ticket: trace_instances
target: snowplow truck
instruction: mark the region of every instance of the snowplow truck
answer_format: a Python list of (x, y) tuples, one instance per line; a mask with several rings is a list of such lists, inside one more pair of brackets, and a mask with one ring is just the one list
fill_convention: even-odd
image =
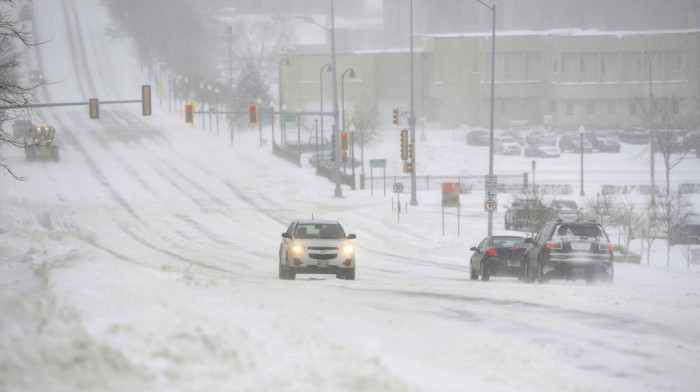
[(25, 139), (25, 154), (28, 161), (32, 161), (38, 159), (50, 159), (54, 161), (59, 161), (59, 148), (55, 143), (55, 128), (47, 125), (43, 125), (41, 126), (32, 126), (29, 133)]

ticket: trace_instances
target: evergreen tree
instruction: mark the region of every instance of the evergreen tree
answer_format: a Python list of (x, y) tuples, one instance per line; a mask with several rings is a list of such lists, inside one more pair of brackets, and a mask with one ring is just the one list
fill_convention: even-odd
[[(258, 112), (263, 113), (272, 110), (272, 98), (269, 92), (269, 87), (265, 82), (262, 75), (263, 71), (260, 67), (256, 66), (254, 62), (249, 61), (242, 68), (233, 92), (234, 97), (233, 101), (234, 111), (246, 111), (249, 105), (254, 104), (258, 105)], [(266, 115), (262, 115), (258, 118), (265, 122), (269, 121), (272, 116)], [(242, 117), (237, 117), (239, 125), (247, 122), (247, 118), (241, 122)]]

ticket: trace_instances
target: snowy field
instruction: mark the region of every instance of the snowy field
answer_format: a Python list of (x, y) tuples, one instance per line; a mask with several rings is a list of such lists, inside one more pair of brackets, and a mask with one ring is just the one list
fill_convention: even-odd
[[(154, 116), (142, 117), (138, 105), (103, 105), (99, 120), (89, 120), (87, 106), (41, 110), (41, 119), (56, 127), (61, 150), (61, 162), (26, 162), (23, 152), (4, 146), (0, 154), (17, 173), (29, 178), (21, 183), (0, 175), (0, 391), (642, 391), (696, 391), (700, 389), (700, 266), (687, 270), (682, 246), (673, 246), (671, 266), (666, 268), (665, 240), (655, 241), (650, 265), (615, 264), (615, 282), (611, 286), (559, 281), (539, 286), (501, 277), (486, 282), (468, 280), (469, 249), (487, 234), (482, 190), (463, 195), (459, 237), (455, 210), (449, 210), (443, 235), (439, 188), (417, 192), (418, 203), (397, 219), (390, 192), (343, 189), (343, 198), (333, 198), (335, 184), (315, 174), (306, 163), (301, 169), (271, 155), (271, 145), (260, 146), (258, 130), (239, 130), (231, 147), (227, 129), (217, 132), (187, 125), (154, 96)], [(47, 78), (59, 82), (42, 90), (43, 101), (139, 99), (141, 84), (154, 84), (139, 73), (126, 42), (107, 38), (105, 12), (96, 1), (54, 0), (35, 4), (36, 32), (46, 43), (28, 55), (31, 65), (44, 70)], [(322, 275), (298, 275), (296, 282), (277, 279), (279, 237), (292, 219), (312, 216), (340, 219), (347, 231), (357, 234), (357, 281), (345, 281)], [(621, 154), (586, 154), (586, 197), (578, 196), (579, 155), (571, 154), (537, 163), (537, 178), (542, 182), (572, 184), (574, 199), (582, 205), (606, 184), (640, 185), (648, 182), (648, 149), (624, 144)], [(482, 175), (487, 172), (487, 148), (466, 146), (463, 130), (437, 130), (428, 126), (418, 148), (419, 174)], [(387, 175), (400, 174), (398, 130), (386, 129), (382, 141), (365, 152), (366, 159), (388, 159)], [(672, 172), (672, 184), (700, 183), (700, 160), (691, 156)], [(530, 171), (530, 158), (496, 156), (496, 174), (517, 174)], [(502, 207), (494, 216), (494, 233), (506, 233)], [(658, 163), (657, 183), (661, 185), (665, 174)]]

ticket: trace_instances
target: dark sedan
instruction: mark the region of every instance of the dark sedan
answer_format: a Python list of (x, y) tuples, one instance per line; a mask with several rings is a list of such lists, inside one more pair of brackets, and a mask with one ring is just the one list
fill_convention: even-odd
[(525, 251), (527, 247), (524, 237), (514, 236), (492, 236), (486, 238), (476, 247), (470, 248), (473, 252), (470, 261), (470, 279), (477, 280), (480, 275), (482, 280), (489, 280), (491, 276), (516, 277), (521, 278)]

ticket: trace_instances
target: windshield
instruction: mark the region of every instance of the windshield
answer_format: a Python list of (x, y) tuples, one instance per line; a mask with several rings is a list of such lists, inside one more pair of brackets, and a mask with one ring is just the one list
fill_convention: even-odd
[(577, 204), (573, 201), (554, 201), (553, 204), (555, 209), (578, 209)]
[(340, 239), (345, 238), (345, 234), (342, 228), (339, 224), (325, 224), (304, 223), (296, 226), (294, 238), (313, 238), (336, 239)]

